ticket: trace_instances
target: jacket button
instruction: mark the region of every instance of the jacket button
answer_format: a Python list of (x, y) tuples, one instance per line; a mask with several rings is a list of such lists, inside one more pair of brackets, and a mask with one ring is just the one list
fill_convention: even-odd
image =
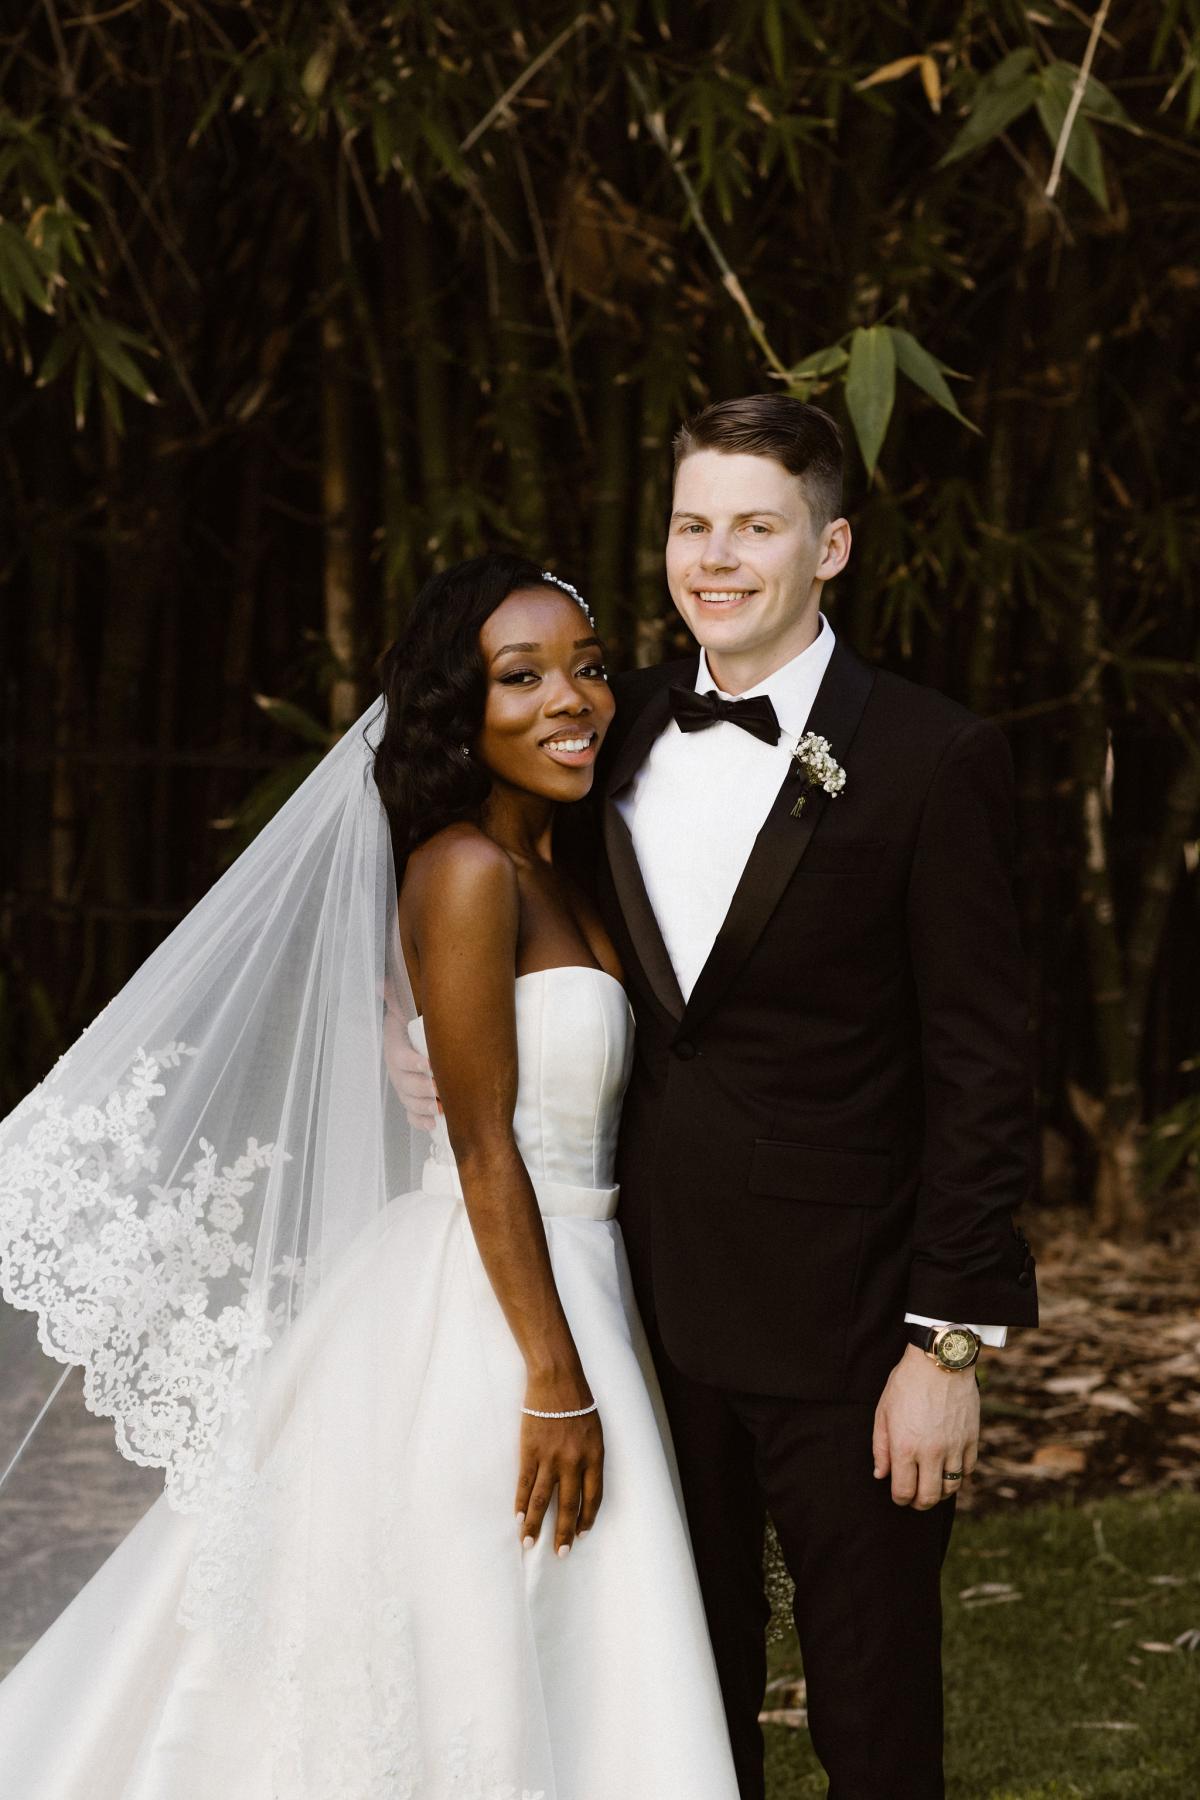
[(1017, 1284), (1023, 1287), (1028, 1287), (1032, 1281), (1032, 1273), (1028, 1268), (1024, 1268), (1017, 1276)]
[(699, 1053), (694, 1043), (686, 1039), (681, 1039), (674, 1046), (674, 1052), (679, 1059), (685, 1061), (693, 1059)]

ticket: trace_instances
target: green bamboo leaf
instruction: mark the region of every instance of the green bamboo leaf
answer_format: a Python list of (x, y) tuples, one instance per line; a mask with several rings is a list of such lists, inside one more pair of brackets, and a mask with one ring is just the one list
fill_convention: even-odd
[(312, 52), (307, 61), (301, 76), (301, 89), (310, 102), (318, 100), (328, 82), (335, 61), (336, 49), (333, 39), (327, 39)]
[(1191, 1095), (1151, 1122), (1142, 1144), (1140, 1158), (1142, 1174), (1150, 1194), (1160, 1191), (1190, 1159), (1200, 1154), (1200, 1096)]
[(892, 336), (886, 327), (856, 328), (851, 341), (848, 370), (845, 384), (846, 402), (868, 473), (874, 472), (894, 403), (895, 379), (895, 358)]
[[(1073, 121), (1064, 156), (1065, 165), (1086, 187), (1101, 208), (1108, 211), (1108, 199), (1100, 145), (1096, 134), (1081, 108)], [(1070, 88), (1064, 89), (1060, 80), (1045, 80), (1036, 104), (1037, 113), (1050, 144), (1057, 147), (1069, 105)], [(1060, 70), (1066, 65), (1055, 65)]]
[[(1095, 119), (1123, 126), (1141, 136), (1141, 131), (1119, 100), (1106, 86), (1093, 75), (1089, 75), (1086, 80), (1081, 108)], [(1073, 83), (1075, 72), (1071, 71)]]
[(1176, 25), (1175, 6), (1163, 6), (1160, 11), (1160, 17), (1150, 54), (1149, 65), (1151, 69), (1157, 69), (1167, 45), (1171, 38)]
[[(1099, 122), (1117, 125), (1140, 135), (1140, 130), (1121, 103), (1102, 82), (1089, 75), (1085, 83), (1080, 111)], [(1060, 97), (1064, 113), (1073, 93), (1079, 71), (1073, 66), (1060, 60), (1049, 64), (1037, 77), (1040, 91)]]
[(214, 84), (204, 103), (188, 136), (188, 147), (194, 148), (207, 130), (225, 98), (226, 92), (237, 71), (235, 63), (223, 73)]
[[(0, 261), (7, 272), (8, 284), (6, 295), (14, 290), (41, 311), (49, 313), (53, 310), (48, 294), (47, 284), (35, 252), (22, 231), (7, 221), (0, 219)], [(16, 311), (19, 317), (23, 317), (23, 307), (12, 306), (10, 302), (10, 309)]]
[(295, 703), (281, 698), (256, 693), (253, 697), (256, 705), (277, 725), (306, 741), (325, 749), (329, 747), (332, 741), (331, 733), (323, 724)]
[(370, 110), (370, 129), (377, 176), (380, 180), (384, 179), (392, 165), (396, 152), (392, 130), (393, 102), (373, 105)]
[(467, 178), (467, 167), (456, 140), (447, 133), (439, 121), (430, 116), (422, 116), (420, 123), (421, 133), (436, 158), (455, 181), (465, 185)]
[(698, 184), (703, 190), (712, 181), (716, 124), (716, 114), (712, 92), (708, 83), (702, 79), (696, 91), (694, 110), (698, 136), (697, 147), (699, 169)]
[(25, 316), (26, 298), (16, 280), (11, 262), (4, 250), (2, 239), (0, 239), (0, 301), (7, 310), (12, 313), (19, 323), (23, 324)]
[(82, 347), (76, 359), (73, 386), (73, 409), (76, 428), (81, 430), (86, 422), (88, 401), (93, 371), (93, 359)]
[(72, 113), (72, 122), (85, 133), (93, 137), (108, 149), (127, 150), (131, 147), (128, 142), (121, 140), (110, 128), (94, 118), (84, 115), (76, 109)]
[(58, 333), (53, 340), (43, 360), (35, 381), (35, 386), (40, 388), (49, 385), (61, 372), (78, 342), (77, 335), (74, 331), (66, 330)]
[(140, 369), (123, 347), (118, 329), (109, 321), (98, 318), (81, 321), (81, 328), (92, 347), (101, 369), (102, 374), (106, 373), (148, 404), (159, 404), (159, 398)]
[(103, 406), (115, 436), (122, 439), (124, 435), (124, 422), (118, 387), (108, 369), (101, 364), (97, 366), (96, 373), (97, 382)]
[(902, 373), (956, 419), (975, 432), (980, 429), (963, 415), (945, 379), (945, 373), (956, 373), (931, 355), (912, 334), (902, 328), (886, 327), (892, 339), (896, 362)]
[(849, 362), (849, 354), (841, 344), (835, 344), (813, 352), (789, 371), (789, 379), (815, 379), (835, 372)]
[(777, 81), (782, 85), (785, 81), (787, 67), (783, 25), (779, 0), (766, 0), (763, 18), (764, 34), (773, 71)]
[(1024, 48), (1008, 55), (979, 82), (967, 120), (948, 150), (936, 166), (943, 167), (979, 149), (999, 135), (1032, 105), (1038, 93), (1033, 50)]

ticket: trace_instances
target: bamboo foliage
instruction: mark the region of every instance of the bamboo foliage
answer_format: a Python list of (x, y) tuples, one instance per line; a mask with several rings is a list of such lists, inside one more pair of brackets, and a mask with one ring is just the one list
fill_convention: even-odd
[(0, 881), (0, 1081), (15, 1098), (370, 694), (371, 669), (426, 572), (486, 544), (513, 543), (584, 582), (618, 661), (653, 660), (683, 641), (661, 576), (671, 437), (682, 415), (712, 396), (779, 386), (831, 408), (846, 425), (854, 556), (830, 604), (863, 653), (957, 695), (1010, 730), (1022, 805), (1020, 893), (1031, 959), (1044, 1125), (1068, 1138), (1106, 1230), (1142, 1230), (1155, 1185), (1188, 1178), (1187, 1123), (1200, 1044), (1197, 512), (1186, 442), (1194, 423), (1200, 0), (1133, 0), (1120, 7), (930, 4), (910, 9), (772, 0), (735, 8), (651, 0), (480, 10), (460, 0), (398, 9), (225, 0), (192, 9), (142, 1), (106, 10), (29, 7), (0, 48), (0, 343), (6, 374), (0, 450), (12, 503), (2, 624), (5, 866)]

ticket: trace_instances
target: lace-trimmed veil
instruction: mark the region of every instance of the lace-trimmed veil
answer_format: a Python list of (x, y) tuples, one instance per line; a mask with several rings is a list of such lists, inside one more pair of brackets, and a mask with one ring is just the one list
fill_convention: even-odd
[[(373, 778), (373, 748), (381, 734), (384, 703), (377, 700), (0, 1128), (0, 1289), (10, 1306), (35, 1315), (40, 1348), (59, 1363), (83, 1365), (86, 1406), (112, 1421), (118, 1449), (133, 1462), (162, 1470), (171, 1506), (218, 1520), (253, 1489), (266, 1438), (272, 1354), (392, 1197), (408, 1188), (427, 1139), (415, 1141), (386, 1074), (387, 1041), (414, 1012), (396, 927), (396, 887), (387, 820)], [(0, 1441), (0, 1473), (22, 1448)]]

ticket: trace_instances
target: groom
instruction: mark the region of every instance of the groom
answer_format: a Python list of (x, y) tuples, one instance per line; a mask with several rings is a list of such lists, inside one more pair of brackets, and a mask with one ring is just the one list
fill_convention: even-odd
[(852, 532), (841, 512), (842, 449), (837, 424), (819, 408), (773, 393), (714, 404), (679, 432), (665, 566), (672, 598), (701, 653), (617, 679), (618, 710), (593, 791), (601, 825), (594, 883), (627, 974), (639, 1029), (618, 1155), (621, 1224), (666, 1403), (744, 1800), (764, 1795), (760, 1708), (766, 1680), (762, 1543), (769, 1511), (794, 1583), (812, 1740), (837, 1800), (934, 1800), (943, 1790), (939, 1578), (959, 1485), (976, 1461), (979, 1403), (973, 1365), (980, 1343), (1003, 1346), (1007, 1326), (1037, 1324), (1033, 1256), (1009, 1217), (1033, 1186), (1035, 1144), (1024, 969), (1010, 884), (1014, 842), (1013, 768), (1002, 731), (939, 693), (863, 662), (820, 610), (823, 586), (847, 565)]

